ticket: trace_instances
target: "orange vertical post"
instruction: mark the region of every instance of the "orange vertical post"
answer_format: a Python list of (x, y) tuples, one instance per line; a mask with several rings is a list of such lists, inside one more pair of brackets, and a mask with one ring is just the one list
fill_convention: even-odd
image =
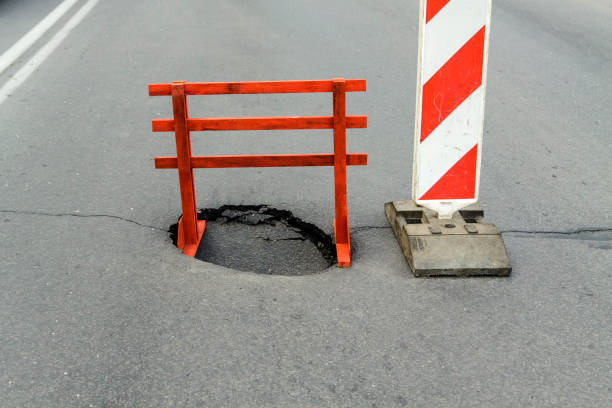
[(191, 164), (191, 149), (190, 136), (187, 124), (188, 113), (187, 106), (187, 101), (184, 88), (184, 81), (176, 81), (172, 83), (172, 96), (177, 157), (182, 209), (183, 213), (179, 223), (177, 242), (179, 248), (186, 254), (191, 256), (195, 255), (205, 224), (197, 221), (195, 193), (193, 177), (193, 172)]
[(334, 229), (338, 262), (338, 266), (343, 267), (350, 267), (350, 242), (348, 226), (347, 204), (346, 137), (346, 81), (343, 79), (333, 79), (333, 95), (334, 151), (334, 171), (335, 193), (335, 212)]

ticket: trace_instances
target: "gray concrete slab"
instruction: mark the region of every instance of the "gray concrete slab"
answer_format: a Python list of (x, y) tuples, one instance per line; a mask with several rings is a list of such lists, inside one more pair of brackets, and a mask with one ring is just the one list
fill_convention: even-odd
[[(221, 2), (157, 2), (108, 0), (100, 3), (32, 77), (0, 107), (0, 343), (0, 390), (4, 406), (250, 406), (605, 407), (611, 404), (612, 390), (610, 206), (611, 106), (610, 7), (594, 0), (580, 4), (497, 0), (493, 17), (481, 202), (489, 220), (508, 233), (504, 234), (514, 272), (509, 279), (413, 279), (384, 215), (383, 202), (409, 198), (416, 61), (417, 5), (397, 1)], [(369, 166), (349, 170), (349, 211), (354, 249), (353, 267), (305, 277), (277, 277), (238, 272), (181, 256), (164, 231), (176, 221), (179, 211), (177, 173), (153, 169), (153, 156), (173, 154), (173, 135), (150, 133), (150, 118), (171, 116), (169, 98), (148, 98), (146, 84), (181, 79), (192, 81), (312, 79), (340, 76), (368, 78), (368, 93), (347, 98), (348, 113), (369, 115), (369, 129), (349, 131), (349, 151), (370, 153)], [(288, 210), (330, 232), (333, 213), (332, 169), (201, 170), (195, 175), (199, 207), (263, 203)], [(331, 134), (323, 131), (198, 134), (193, 136), (195, 154), (331, 152)], [(321, 114), (331, 112), (331, 99), (323, 94), (190, 98), (190, 112), (199, 116)], [(597, 234), (571, 233), (583, 229), (604, 229)]]

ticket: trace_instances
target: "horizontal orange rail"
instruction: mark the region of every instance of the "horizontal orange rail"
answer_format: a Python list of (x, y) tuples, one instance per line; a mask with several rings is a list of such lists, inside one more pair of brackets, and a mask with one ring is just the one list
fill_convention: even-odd
[[(334, 154), (282, 154), (280, 155), (250, 155), (208, 156), (191, 156), (191, 168), (231, 168), (254, 167), (290, 167), (313, 166), (334, 166)], [(155, 169), (167, 169), (178, 168), (178, 162), (177, 157), (155, 157)], [(367, 165), (367, 154), (363, 153), (346, 154), (347, 161), (346, 165)]]
[[(185, 95), (243, 94), (282, 93), (302, 93), (325, 92), (333, 92), (333, 81), (329, 80), (312, 80), (308, 81), (279, 81), (257, 82), (232, 82), (210, 83), (184, 83)], [(165, 83), (161, 84), (149, 84), (149, 96), (156, 96), (171, 95), (171, 83)], [(366, 79), (350, 79), (346, 81), (346, 92), (357, 92), (366, 91)]]
[[(192, 131), (219, 131), (252, 130), (277, 130), (300, 129), (329, 129), (333, 128), (333, 116), (311, 116), (309, 117), (255, 117), (233, 118), (190, 118), (186, 120), (187, 124), (187, 130)], [(165, 132), (174, 131), (174, 119), (152, 119), (152, 126), (153, 132)], [(367, 128), (367, 116), (346, 116), (346, 128)]]

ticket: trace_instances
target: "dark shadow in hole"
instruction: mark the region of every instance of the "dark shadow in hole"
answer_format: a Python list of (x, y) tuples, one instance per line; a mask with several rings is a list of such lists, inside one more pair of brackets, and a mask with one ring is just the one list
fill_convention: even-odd
[[(331, 236), (312, 223), (308, 223), (293, 215), (291, 211), (272, 208), (265, 205), (225, 205), (218, 208), (199, 209), (198, 219), (207, 220), (207, 227), (195, 258), (240, 270), (266, 274), (285, 275), (301, 275), (318, 273), (337, 263), (336, 250)], [(169, 228), (171, 241), (176, 245), (178, 224), (174, 224)]]

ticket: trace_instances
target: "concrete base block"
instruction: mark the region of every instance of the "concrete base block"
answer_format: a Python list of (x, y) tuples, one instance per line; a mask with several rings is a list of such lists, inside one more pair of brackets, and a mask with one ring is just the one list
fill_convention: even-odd
[(500, 231), (494, 225), (484, 222), (484, 212), (477, 203), (459, 211), (449, 220), (439, 220), (434, 212), (419, 206), (413, 200), (389, 202), (385, 204), (385, 212), (414, 275), (418, 277), (441, 276), (509, 276), (512, 269)]

